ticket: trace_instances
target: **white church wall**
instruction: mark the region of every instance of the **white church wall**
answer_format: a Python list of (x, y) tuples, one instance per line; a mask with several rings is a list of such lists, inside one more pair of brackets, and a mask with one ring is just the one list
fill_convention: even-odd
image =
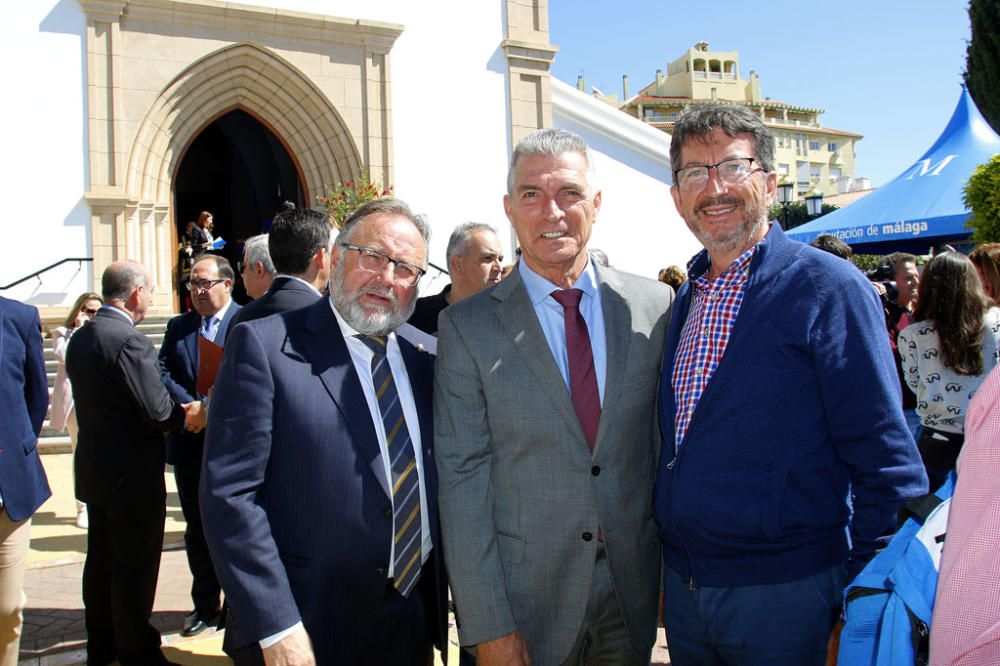
[[(0, 199), (5, 203), (1, 222), (3, 241), (0, 245), (0, 287), (66, 257), (89, 257), (88, 244), (89, 205), (82, 199), (86, 180), (85, 110), (84, 101), (84, 15), (76, 0), (12, 3), (6, 5), (0, 27), (0, 52), (6, 64), (0, 78), (8, 94), (0, 109), (0, 126), (4, 127), (4, 158), (0, 163)], [(53, 270), (0, 294), (40, 306), (57, 305), (89, 289), (90, 265), (73, 263)]]

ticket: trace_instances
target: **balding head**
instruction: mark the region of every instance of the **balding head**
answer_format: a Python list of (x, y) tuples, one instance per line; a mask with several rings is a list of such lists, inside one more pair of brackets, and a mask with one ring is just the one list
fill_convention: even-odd
[(150, 285), (148, 271), (141, 263), (131, 260), (122, 260), (110, 264), (105, 270), (102, 276), (102, 296), (106, 303), (129, 313), (136, 324), (142, 320), (152, 300), (152, 285)]

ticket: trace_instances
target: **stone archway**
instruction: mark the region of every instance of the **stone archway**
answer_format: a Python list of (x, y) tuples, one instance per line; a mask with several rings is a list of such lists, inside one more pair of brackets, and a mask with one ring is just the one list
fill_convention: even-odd
[[(330, 184), (357, 176), (362, 168), (384, 182), (391, 181), (391, 147), (388, 54), (402, 26), (195, 0), (79, 0), (87, 14), (89, 189), (85, 196), (91, 208), (91, 231), (95, 287), (105, 266), (118, 259), (129, 258), (144, 262), (157, 285), (171, 284), (177, 249), (170, 192), (183, 154), (196, 136), (217, 118), (237, 108), (251, 114), (274, 133), (294, 160), (308, 201)], [(174, 305), (160, 301), (156, 306), (166, 310)]]

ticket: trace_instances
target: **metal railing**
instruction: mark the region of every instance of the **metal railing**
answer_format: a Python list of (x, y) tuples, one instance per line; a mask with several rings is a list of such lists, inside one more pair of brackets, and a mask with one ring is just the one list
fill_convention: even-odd
[(34, 272), (6, 285), (0, 287), (0, 291), (9, 289), (29, 280), (33, 278), (37, 278), (42, 274), (65, 263), (78, 262), (78, 271), (83, 262), (93, 262), (93, 257), (67, 257)]

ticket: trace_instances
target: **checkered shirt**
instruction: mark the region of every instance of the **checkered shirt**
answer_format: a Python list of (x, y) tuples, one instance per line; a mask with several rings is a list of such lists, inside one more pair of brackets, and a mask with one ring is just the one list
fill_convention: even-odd
[[(692, 302), (675, 357), (672, 378), (676, 406), (675, 417), (675, 440), (679, 448), (698, 402), (718, 366), (726, 348), (745, 293), (749, 275), (749, 266), (758, 246), (755, 244), (735, 260), (721, 275), (710, 281), (707, 277), (708, 270), (692, 279)], [(689, 275), (692, 267), (702, 255), (698, 255), (688, 265)]]

